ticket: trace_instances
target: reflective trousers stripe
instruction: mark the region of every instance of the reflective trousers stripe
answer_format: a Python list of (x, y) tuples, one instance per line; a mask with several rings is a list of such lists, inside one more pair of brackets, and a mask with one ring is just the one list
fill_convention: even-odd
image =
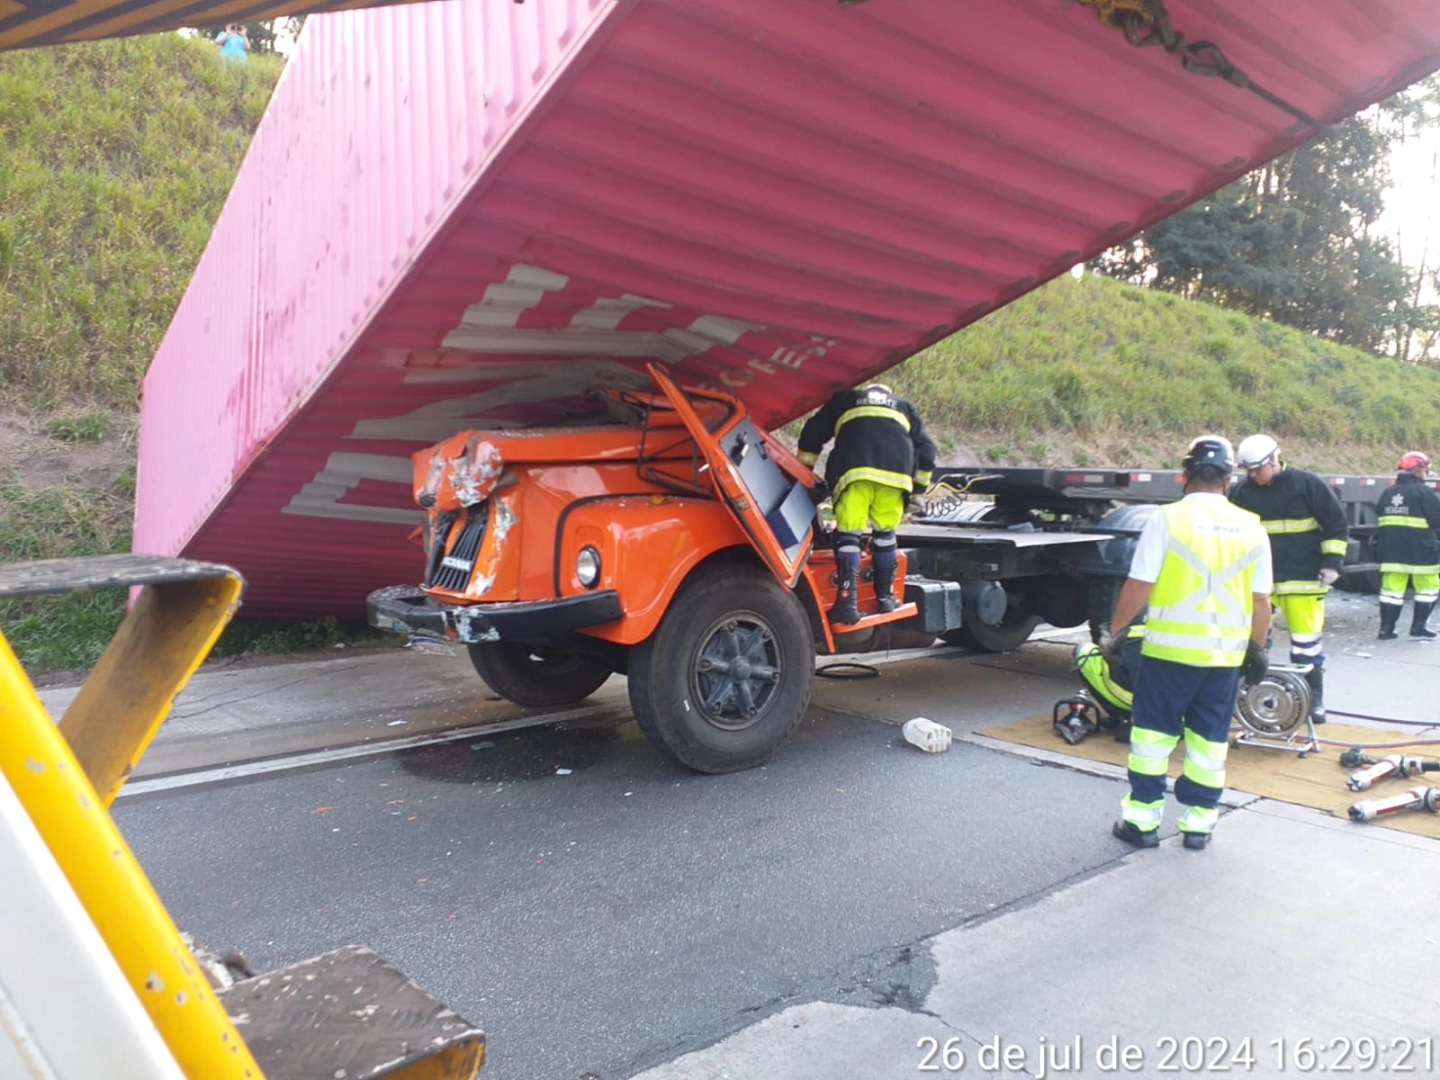
[(1395, 564), (1382, 564), (1380, 603), (1398, 606), (1403, 604), (1407, 585), (1413, 583), (1416, 603), (1434, 603), (1440, 596), (1440, 574), (1434, 566), (1418, 570), (1402, 568)]
[(1128, 796), (1122, 800), (1121, 814), (1122, 820), (1132, 823), (1142, 832), (1150, 832), (1158, 829), (1163, 822), (1163, 799), (1146, 803), (1138, 802)]
[(1205, 739), (1188, 727), (1185, 733), (1186, 755), (1182, 775), (1201, 787), (1215, 789), (1217, 799), (1225, 784), (1228, 742), (1215, 743)]
[(1179, 823), (1180, 831), (1186, 833), (1200, 833), (1207, 834), (1212, 833), (1219, 818), (1218, 808), (1192, 805), (1187, 807)]
[(1272, 606), (1280, 612), (1292, 637), (1292, 642), (1298, 640), (1319, 641), (1323, 632), (1325, 617), (1324, 596), (1288, 593), (1272, 596)]
[(1076, 648), (1075, 665), (1085, 682), (1108, 704), (1116, 708), (1129, 711), (1133, 703), (1133, 693), (1115, 681), (1111, 674), (1110, 666), (1101, 653), (1098, 646), (1091, 643), (1086, 643)]
[(1131, 789), (1121, 813), (1130, 807), (1152, 807), (1163, 802), (1168, 751), (1184, 736), (1187, 756), (1173, 791), (1181, 805), (1212, 809), (1217, 805), (1224, 785), (1230, 723), (1234, 710), (1240, 674), (1235, 668), (1199, 668), (1149, 657), (1140, 665), (1135, 688), (1128, 773)]
[(1164, 777), (1167, 772), (1168, 760), (1178, 742), (1178, 736), (1136, 726), (1131, 731), (1130, 751), (1127, 766), (1130, 772), (1149, 777)]

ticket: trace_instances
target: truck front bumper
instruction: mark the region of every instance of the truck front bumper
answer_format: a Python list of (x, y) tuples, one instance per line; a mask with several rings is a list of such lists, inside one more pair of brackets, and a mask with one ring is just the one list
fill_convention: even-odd
[(617, 593), (613, 590), (547, 601), (483, 603), (471, 605), (438, 604), (418, 586), (391, 586), (374, 591), (367, 599), (367, 621), (376, 628), (394, 633), (438, 635), (465, 643), (506, 640), (536, 642), (562, 637), (572, 631), (615, 621), (624, 615)]

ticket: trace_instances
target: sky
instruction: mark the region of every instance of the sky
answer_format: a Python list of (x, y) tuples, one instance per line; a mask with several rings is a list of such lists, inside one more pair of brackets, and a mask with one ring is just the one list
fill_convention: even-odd
[(1382, 232), (1397, 239), (1404, 262), (1414, 268), (1426, 254), (1428, 266), (1433, 270), (1440, 261), (1440, 215), (1435, 207), (1440, 190), (1436, 177), (1440, 170), (1440, 132), (1433, 129), (1401, 146), (1392, 153), (1391, 168), (1394, 185), (1386, 196), (1386, 209), (1377, 225)]

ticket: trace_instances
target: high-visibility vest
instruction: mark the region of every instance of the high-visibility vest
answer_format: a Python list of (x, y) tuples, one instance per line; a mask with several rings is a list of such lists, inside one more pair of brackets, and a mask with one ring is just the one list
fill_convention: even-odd
[(1219, 500), (1186, 499), (1162, 508), (1169, 535), (1162, 569), (1151, 591), (1142, 655), (1198, 667), (1237, 667), (1242, 663), (1250, 634), (1253, 605), (1252, 587), (1256, 566), (1268, 542), (1256, 516)]

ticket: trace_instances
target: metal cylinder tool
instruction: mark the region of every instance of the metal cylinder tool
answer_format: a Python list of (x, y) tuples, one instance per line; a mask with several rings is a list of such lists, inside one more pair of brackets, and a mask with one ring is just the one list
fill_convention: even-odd
[(1347, 780), (1347, 787), (1353, 791), (1365, 791), (1376, 781), (1392, 776), (1408, 779), (1429, 772), (1440, 771), (1440, 760), (1422, 758), (1416, 755), (1393, 754), (1377, 760), (1364, 758), (1365, 767), (1354, 773)]
[(1440, 790), (1434, 787), (1416, 786), (1403, 793), (1384, 798), (1364, 801), (1352, 805), (1348, 811), (1351, 820), (1357, 822), (1368, 822), (1380, 817), (1409, 810), (1425, 810), (1433, 813), (1440, 812)]

